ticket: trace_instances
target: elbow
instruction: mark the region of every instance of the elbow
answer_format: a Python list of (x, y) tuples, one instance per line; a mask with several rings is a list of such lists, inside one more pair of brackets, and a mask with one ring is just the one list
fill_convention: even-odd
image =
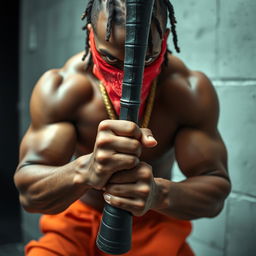
[(43, 195), (34, 189), (33, 186), (25, 184), (21, 179), (17, 178), (15, 178), (15, 185), (19, 192), (19, 200), (21, 205), (24, 210), (30, 213), (38, 213), (47, 214), (47, 210), (49, 202), (43, 198)]
[(15, 186), (17, 189), (20, 195), (25, 195), (29, 189), (31, 185), (31, 181), (30, 179), (21, 168), (17, 168), (17, 169), (13, 177), (13, 179)]
[(22, 207), (26, 212), (33, 213), (47, 214), (51, 215), (60, 213), (64, 211), (68, 206), (67, 204), (61, 204), (57, 202), (56, 198), (46, 193), (33, 184), (27, 177), (18, 172), (14, 175), (14, 181), (15, 185), (19, 192), (19, 200)]
[(66, 203), (58, 203), (56, 199), (57, 198), (50, 197), (52, 198), (46, 197), (42, 194), (37, 194), (29, 192), (25, 192), (27, 193), (20, 193), (19, 199), (21, 205), (26, 212), (43, 214), (52, 215), (58, 214), (62, 212), (68, 208), (70, 204), (68, 202)]
[(26, 212), (33, 213), (44, 213), (46, 209), (46, 204), (39, 194), (38, 193), (33, 187), (33, 185), (28, 177), (23, 173), (21, 169), (14, 174), (14, 183), (19, 193), (19, 200), (22, 207)]
[(35, 202), (34, 198), (36, 196), (34, 195), (30, 192), (30, 187), (26, 179), (20, 172), (16, 172), (14, 176), (14, 183), (19, 193), (19, 200), (21, 205), (24, 210), (30, 213), (40, 213), (40, 209), (37, 208), (39, 207), (35, 207)]
[(225, 186), (222, 187), (222, 192), (214, 199), (212, 203), (208, 204), (209, 207), (208, 208), (206, 216), (203, 217), (213, 218), (216, 217), (220, 214), (224, 207), (226, 198), (227, 198), (231, 190), (231, 186), (230, 182), (227, 182)]
[(222, 193), (219, 193), (218, 196), (216, 196), (210, 200), (205, 204), (204, 205), (204, 210), (202, 210), (202, 216), (199, 217), (213, 218), (217, 217), (222, 211), (224, 207), (225, 203), (225, 200), (229, 194), (231, 189), (230, 183), (227, 183), (227, 187), (226, 185), (225, 189), (222, 189)]
[(230, 180), (226, 179), (224, 184), (222, 186), (219, 193), (218, 198), (215, 198), (215, 203), (211, 204), (211, 206), (208, 212), (209, 214), (205, 217), (212, 218), (217, 217), (221, 212), (223, 210), (226, 198), (227, 198), (231, 191), (231, 187), (232, 188)]
[(28, 196), (20, 195), (19, 200), (20, 198), (20, 203), (23, 208), (26, 212), (33, 213), (45, 214), (50, 215), (58, 214), (62, 212), (67, 208), (66, 206), (62, 207), (56, 207), (56, 205), (52, 205), (52, 203), (45, 201), (39, 200), (36, 198), (31, 197), (33, 196)]
[(37, 207), (33, 206), (34, 205), (30, 202), (28, 201), (30, 200), (24, 199), (21, 195), (20, 197), (20, 203), (22, 207), (26, 212), (31, 213), (42, 213)]
[(38, 203), (40, 202), (34, 198), (36, 197), (32, 195), (29, 195), (29, 193), (20, 193), (19, 198), (20, 203), (22, 207), (26, 212), (33, 213), (45, 213), (46, 208), (42, 203)]
[(19, 192), (19, 193), (25, 189), (24, 186), (24, 181), (21, 176), (19, 172), (17, 172), (17, 169), (14, 175), (13, 179), (15, 186)]
[(209, 218), (214, 218), (218, 216), (220, 214), (224, 207), (224, 202), (220, 202), (222, 203), (217, 203), (210, 208), (207, 213), (204, 217)]

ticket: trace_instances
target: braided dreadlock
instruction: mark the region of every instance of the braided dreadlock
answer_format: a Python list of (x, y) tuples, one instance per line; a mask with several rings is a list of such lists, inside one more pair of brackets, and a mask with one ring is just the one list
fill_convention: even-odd
[(177, 23), (175, 15), (173, 6), (169, 0), (164, 0), (165, 4), (167, 5), (169, 16), (170, 21), (171, 25), (171, 33), (172, 31), (174, 45), (177, 52), (180, 52), (180, 49), (178, 45), (178, 40), (176, 30), (176, 23)]
[(86, 23), (83, 27), (83, 28), (81, 29), (86, 30), (86, 34), (85, 47), (85, 51), (84, 55), (82, 59), (84, 61), (89, 52), (89, 30), (87, 29), (87, 25), (91, 23), (91, 13), (94, 1), (95, 0), (89, 0), (87, 7), (83, 14), (81, 18), (83, 21), (86, 17), (87, 18), (87, 22)]
[[(92, 16), (92, 9), (95, 8), (100, 9), (99, 4), (95, 4), (96, 2), (102, 0), (89, 0), (86, 8), (81, 18), (83, 20), (87, 17), (86, 24), (83, 26), (83, 30), (87, 30), (86, 31), (85, 52), (83, 57), (83, 61), (88, 55), (89, 51), (89, 31), (86, 25), (94, 23), (97, 19), (97, 17)], [(176, 23), (177, 23), (175, 15), (173, 6), (169, 0), (160, 0), (163, 10), (167, 9), (168, 11), (169, 20), (171, 25), (171, 31), (173, 38), (174, 47), (177, 52), (180, 52), (180, 49), (178, 45), (178, 39), (176, 31)], [(115, 19), (115, 14), (116, 0), (108, 0), (107, 6), (109, 12), (106, 31), (106, 35), (105, 37), (106, 41), (109, 41), (111, 35), (112, 29), (113, 20)], [(157, 17), (157, 13), (158, 7), (155, 0), (152, 16), (152, 21), (156, 26), (156, 28), (159, 34), (160, 38), (163, 38), (163, 31), (158, 18)], [(149, 47), (151, 50), (153, 46), (152, 43), (152, 32), (150, 29), (149, 38)], [(165, 56), (165, 64), (168, 65), (168, 59), (167, 54), (172, 51), (167, 50)], [(89, 63), (92, 60), (90, 55)], [(123, 23), (120, 20), (119, 23)], [(123, 1), (125, 0), (120, 0)]]

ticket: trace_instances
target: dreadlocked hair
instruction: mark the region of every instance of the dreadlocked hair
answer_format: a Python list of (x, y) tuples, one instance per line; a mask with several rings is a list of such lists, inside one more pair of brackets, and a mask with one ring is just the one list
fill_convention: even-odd
[(111, 35), (112, 27), (112, 23), (114, 16), (114, 0), (109, 0), (108, 2), (108, 6), (109, 12), (107, 24), (106, 33), (105, 40), (108, 41), (109, 41)]
[(89, 52), (89, 30), (87, 28), (88, 24), (92, 23), (91, 22), (91, 13), (94, 1), (95, 0), (89, 0), (87, 7), (82, 15), (81, 20), (85, 20), (83, 19), (87, 18), (86, 24), (82, 27), (83, 28), (81, 29), (86, 31), (85, 48), (85, 52), (82, 59), (84, 61), (87, 56)]
[(179, 54), (180, 50), (180, 49), (178, 45), (178, 39), (176, 29), (176, 25), (177, 23), (175, 15), (173, 6), (169, 0), (164, 0), (165, 3), (168, 9), (170, 24), (171, 22), (171, 30), (173, 37), (173, 41), (175, 48), (175, 49)]
[[(85, 47), (85, 52), (83, 57), (83, 61), (88, 56), (89, 52), (89, 30), (87, 29), (87, 25), (92, 23), (92, 19), (95, 17), (92, 17), (92, 10), (95, 2), (98, 1), (102, 1), (100, 0), (89, 0), (86, 8), (81, 18), (83, 21), (86, 17), (86, 23), (83, 27), (82, 29), (87, 31), (86, 32)], [(171, 31), (173, 39), (173, 41), (176, 52), (180, 53), (180, 49), (178, 45), (178, 39), (176, 29), (176, 23), (177, 23), (174, 11), (174, 8), (170, 1), (171, 0), (162, 0), (163, 7), (167, 8), (169, 20), (171, 25)], [(108, 1), (107, 5), (109, 14), (108, 17), (107, 23), (105, 40), (109, 42), (111, 34), (112, 30), (112, 27), (116, 12), (115, 8), (117, 4), (117, 3), (114, 2), (117, 0), (108, 0)], [(156, 28), (159, 34), (160, 38), (163, 38), (163, 31), (159, 20), (157, 17), (158, 6), (157, 5), (157, 0), (156, 0), (154, 4), (154, 6), (152, 14), (152, 21), (156, 26)], [(149, 49), (152, 49), (153, 46), (152, 41), (152, 32), (150, 28), (149, 37)], [(164, 60), (165, 65), (168, 65), (168, 52), (171, 53), (171, 51), (167, 49), (165, 56), (165, 62)], [(91, 62), (91, 55), (90, 57), (90, 64)]]

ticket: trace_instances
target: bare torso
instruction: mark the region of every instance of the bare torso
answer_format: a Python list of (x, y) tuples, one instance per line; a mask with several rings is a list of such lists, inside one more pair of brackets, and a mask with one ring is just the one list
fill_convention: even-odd
[[(90, 189), (98, 186), (87, 183), (88, 167), (95, 158), (94, 154), (99, 148), (95, 143), (101, 121), (109, 119), (99, 87), (99, 81), (92, 73), (92, 67), (81, 61), (83, 53), (79, 53), (68, 61), (63, 68), (48, 71), (41, 77), (34, 89), (31, 100), (31, 109), (32, 123), (24, 137), (21, 144), (20, 162), (15, 177), (15, 181), (21, 193), (21, 200), (23, 207), (29, 211), (55, 214), (64, 210), (73, 202), (79, 198), (83, 202), (101, 211), (104, 203), (102, 190)], [(204, 187), (200, 192), (203, 196), (206, 189), (219, 196), (216, 186), (224, 187), (220, 197), (221, 204), (228, 192), (229, 186), (226, 170), (226, 150), (217, 128), (218, 114), (218, 100), (213, 87), (207, 77), (202, 73), (189, 70), (179, 58), (168, 54), (169, 66), (162, 66), (162, 70), (157, 79), (157, 86), (153, 109), (148, 127), (158, 144), (153, 147), (144, 147), (139, 160), (150, 165), (150, 171), (161, 188), (162, 197), (168, 196), (164, 193), (169, 189), (181, 190), (180, 194), (187, 193), (188, 198), (180, 205), (179, 196), (172, 198), (173, 209), (166, 208), (169, 214), (183, 218), (193, 218), (194, 214), (201, 216), (201, 206), (207, 208), (207, 217), (222, 207), (217, 199), (218, 206), (209, 207), (205, 200), (200, 200), (197, 192), (191, 192), (200, 189), (196, 180), (200, 180), (204, 185), (208, 181), (211, 186)], [(185, 183), (176, 184), (169, 182), (174, 159), (174, 153), (180, 168), (187, 178)], [(191, 199), (199, 206), (192, 215), (183, 211), (189, 212)], [(74, 177), (83, 177), (81, 183), (74, 182)], [(129, 162), (121, 160), (113, 162), (116, 165)], [(107, 184), (106, 176), (105, 180), (100, 178), (96, 182)], [(211, 202), (213, 197), (209, 196), (207, 202)], [(168, 202), (160, 199), (160, 203)], [(85, 162), (87, 167), (82, 167)], [(103, 188), (103, 184), (98, 187)], [(180, 212), (176, 213), (179, 208)]]
[[(165, 93), (165, 89), (162, 81), (160, 77), (157, 87), (157, 91), (153, 109), (150, 121), (149, 126), (159, 144), (153, 149), (144, 149), (140, 160), (149, 163), (153, 168), (154, 176), (169, 179), (171, 178), (171, 171), (174, 159), (173, 141), (175, 133), (178, 127), (177, 121), (173, 109), (167, 109), (162, 100), (161, 94)], [(97, 132), (97, 127), (101, 121), (109, 118), (107, 113), (105, 107), (99, 87), (99, 81), (90, 73), (86, 73), (90, 83), (91, 96), (89, 102), (81, 103), (75, 122), (78, 137), (77, 144), (77, 149), (75, 153), (76, 157), (92, 152)], [(104, 200), (101, 191), (90, 189), (80, 200), (98, 209), (101, 210), (104, 204)], [(172, 100), (170, 96), (170, 101)]]

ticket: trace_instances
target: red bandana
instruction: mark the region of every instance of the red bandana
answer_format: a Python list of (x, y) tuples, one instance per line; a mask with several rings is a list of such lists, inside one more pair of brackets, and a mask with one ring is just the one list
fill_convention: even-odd
[[(103, 82), (109, 97), (113, 105), (115, 110), (118, 115), (120, 114), (120, 101), (122, 94), (122, 83), (124, 75), (124, 71), (113, 66), (107, 63), (101, 56), (97, 50), (95, 45), (94, 36), (93, 32), (91, 30), (90, 37), (90, 46), (94, 64), (93, 68), (93, 72), (96, 77)], [(144, 74), (142, 87), (141, 94), (141, 103), (139, 113), (139, 119), (141, 119), (144, 111), (146, 100), (150, 91), (152, 82), (159, 74), (161, 70), (161, 66), (163, 62), (165, 51), (166, 53), (168, 33), (167, 33), (162, 42), (162, 49), (160, 54), (154, 62), (148, 66), (144, 68)]]

